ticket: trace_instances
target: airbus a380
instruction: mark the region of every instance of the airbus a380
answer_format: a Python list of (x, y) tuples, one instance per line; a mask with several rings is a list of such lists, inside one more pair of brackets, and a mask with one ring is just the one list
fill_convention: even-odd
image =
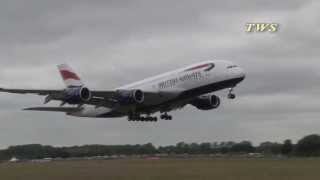
[[(37, 107), (27, 108), (23, 110), (40, 111), (63, 112), (70, 116), (83, 117), (106, 118), (123, 117), (127, 116), (129, 121), (157, 121), (158, 118), (152, 115), (158, 112), (161, 113), (160, 118), (166, 120), (171, 120), (173, 116), (167, 115), (170, 111), (182, 108), (189, 104), (201, 110), (211, 110), (219, 107), (220, 103), (220, 98), (212, 93), (216, 91), (229, 88), (228, 98), (233, 99), (237, 96), (233, 93), (233, 88), (245, 78), (245, 74), (244, 70), (233, 63), (228, 61), (217, 61), (208, 61), (199, 63), (159, 75), (109, 91), (91, 90), (82, 82), (77, 74), (67, 64), (58, 65), (58, 68), (67, 88), (60, 90), (20, 89), (16, 89), (0, 88), (0, 92), (16, 93), (21, 94), (37, 94), (45, 97), (44, 105), (53, 100), (62, 101), (60, 107)], [(65, 104), (71, 105), (66, 108)]]

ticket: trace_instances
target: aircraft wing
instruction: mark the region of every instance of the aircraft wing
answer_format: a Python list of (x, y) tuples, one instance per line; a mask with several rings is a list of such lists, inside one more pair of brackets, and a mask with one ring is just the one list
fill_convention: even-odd
[[(113, 101), (107, 101), (114, 95), (115, 91), (92, 91), (92, 94), (93, 96), (90, 101), (83, 103), (86, 104), (99, 106), (103, 106), (110, 107), (113, 105)], [(54, 90), (34, 89), (14, 89), (0, 88), (0, 92), (4, 92), (18, 94), (32, 94), (44, 96), (48, 96), (50, 95), (57, 96), (61, 95), (64, 91), (65, 90)]]
[[(82, 103), (85, 104), (92, 105), (111, 108), (112, 107), (113, 107), (115, 102), (113, 98), (115, 97), (116, 93), (116, 91), (91, 91), (92, 95), (92, 97), (90, 101)], [(58, 96), (64, 93), (64, 90), (54, 90), (34, 89), (14, 89), (0, 88), (0, 92), (14, 93), (17, 94), (34, 94), (44, 96)], [(145, 97), (145, 101), (150, 102), (151, 102), (160, 98), (167, 97), (175, 96), (177, 94), (175, 93), (163, 92), (159, 93), (153, 92), (144, 92)]]
[(75, 107), (34, 107), (30, 108), (26, 108), (22, 110), (29, 111), (44, 111), (59, 112), (67, 112), (65, 113), (71, 112), (75, 112), (80, 110), (79, 108)]
[[(143, 91), (145, 98), (145, 100), (151, 100), (151, 101), (155, 99), (160, 98), (164, 96), (168, 97), (177, 96), (179, 93), (179, 91), (167, 92), (147, 92)], [(115, 96), (116, 92), (117, 91), (93, 91), (91, 92), (93, 96), (93, 97), (97, 97), (102, 98), (109, 99)]]
[[(0, 88), (0, 92), (14, 93), (17, 94), (34, 94), (43, 95), (58, 94), (63, 92), (65, 90), (54, 90), (36, 89), (14, 89)], [(115, 91), (92, 91), (93, 96), (102, 97), (110, 97), (114, 95)]]
[(48, 95), (53, 94), (60, 93), (64, 90), (41, 90), (37, 89), (39, 90), (23, 89), (10, 89), (0, 88), (0, 92), (14, 93), (19, 94), (33, 94), (44, 95)]

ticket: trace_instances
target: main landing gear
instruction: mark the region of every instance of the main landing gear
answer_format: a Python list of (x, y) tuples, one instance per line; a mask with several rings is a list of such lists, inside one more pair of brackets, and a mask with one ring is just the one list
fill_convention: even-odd
[[(153, 117), (149, 115), (145, 116), (141, 116), (140, 114), (130, 114), (128, 117), (128, 121), (133, 121), (148, 122), (157, 122), (158, 120), (158, 118), (157, 117)], [(172, 116), (167, 114), (168, 113), (165, 113), (160, 115), (160, 119), (165, 120), (172, 120)]]
[(161, 114), (160, 119), (167, 120), (172, 120), (172, 116), (167, 114), (168, 113), (163, 113), (165, 114)]
[(129, 115), (128, 117), (128, 121), (134, 121), (149, 122), (155, 122), (159, 119), (157, 117), (147, 116), (143, 117), (145, 116), (137, 115)]
[(233, 92), (233, 88), (231, 88), (229, 89), (228, 98), (231, 99), (235, 99), (236, 97), (236, 96)]

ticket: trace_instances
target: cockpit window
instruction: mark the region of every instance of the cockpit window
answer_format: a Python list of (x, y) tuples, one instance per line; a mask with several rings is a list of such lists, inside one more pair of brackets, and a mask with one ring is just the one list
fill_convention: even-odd
[(231, 65), (226, 67), (228, 68), (226, 69), (229, 69), (234, 68), (239, 66), (235, 65)]

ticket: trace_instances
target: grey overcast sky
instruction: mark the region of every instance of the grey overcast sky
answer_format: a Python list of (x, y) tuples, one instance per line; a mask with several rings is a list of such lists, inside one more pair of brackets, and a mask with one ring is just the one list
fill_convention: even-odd
[[(20, 95), (0, 94), (0, 149), (11, 145), (37, 143), (62, 146), (67, 145), (96, 144), (131, 144), (152, 142), (157, 145), (175, 144), (180, 141), (193, 142), (209, 142), (231, 140), (235, 141), (250, 140), (256, 143), (264, 141), (282, 141), (287, 138), (296, 140), (307, 134), (319, 133), (320, 121), (320, 1), (285, 0), (281, 1), (254, 1), (176, 0), (103, 0), (54, 0), (0, 0), (0, 86), (19, 88), (63, 88), (63, 84), (56, 69), (56, 64), (68, 62), (76, 70), (91, 89), (109, 89), (200, 61), (222, 59), (233, 61), (247, 70), (247, 79), (236, 88), (238, 98), (233, 101), (226, 99), (226, 91), (218, 92), (224, 102), (219, 109), (205, 112), (189, 107), (173, 112), (174, 120), (155, 123), (132, 123), (124, 119), (92, 119), (68, 117), (58, 113), (37, 113), (20, 111), (25, 107), (42, 105), (42, 97), (30, 95)], [(249, 22), (280, 23), (280, 30), (275, 33), (245, 33), (245, 24)]]

